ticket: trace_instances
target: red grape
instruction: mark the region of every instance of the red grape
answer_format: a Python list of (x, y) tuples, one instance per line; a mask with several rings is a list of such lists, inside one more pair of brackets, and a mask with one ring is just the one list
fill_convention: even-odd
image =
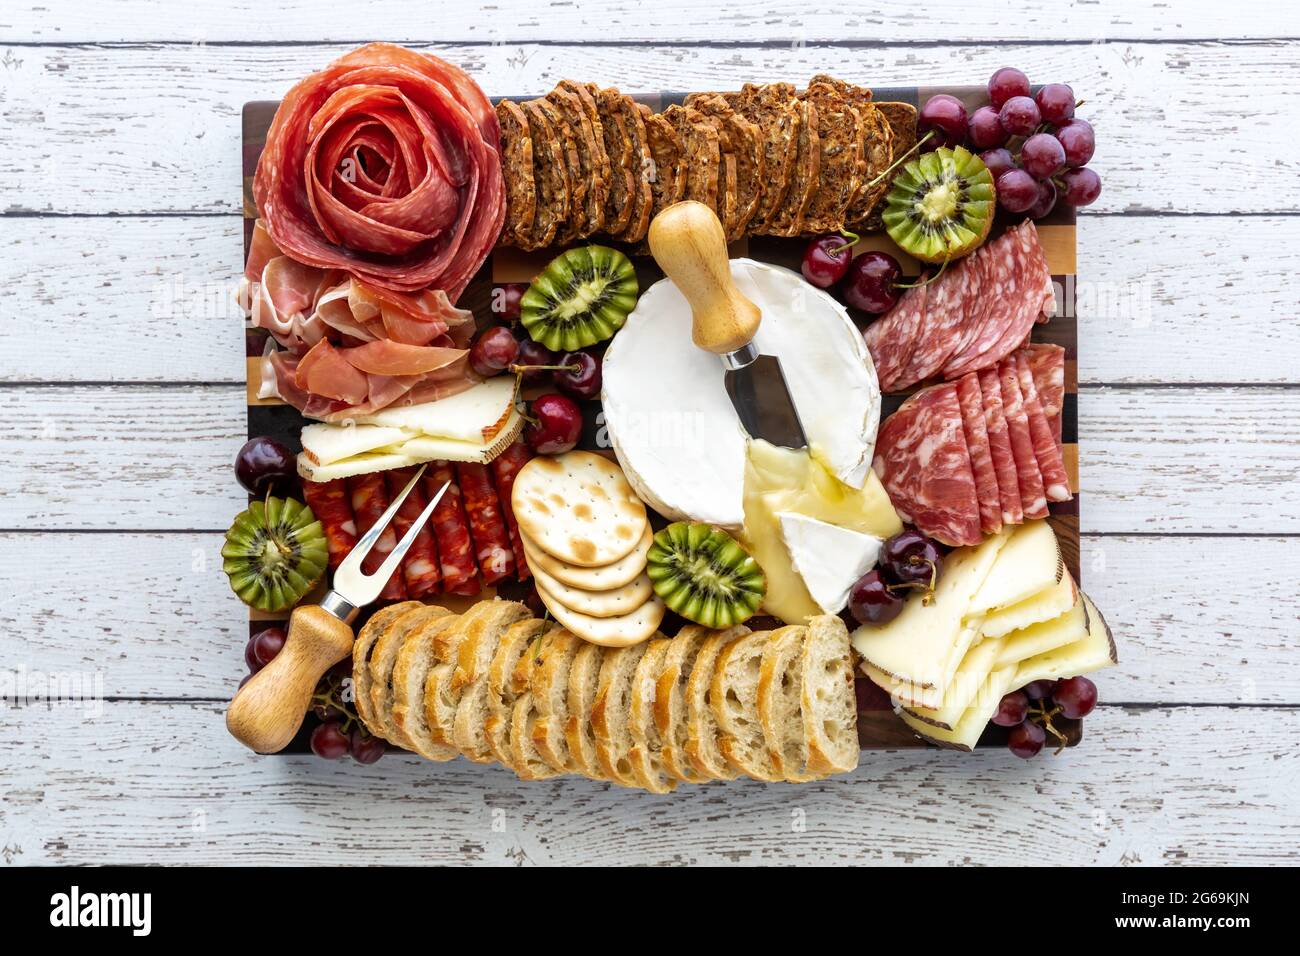
[(1005, 695), (1000, 702), (997, 710), (991, 720), (996, 725), (1004, 727), (1013, 727), (1025, 720), (1028, 710), (1028, 697), (1021, 691), (1017, 690)]
[(1010, 151), (1004, 148), (1000, 148), (987, 151), (981, 154), (981, 159), (984, 163), (995, 180), (1005, 171), (1016, 168), (1014, 159)]
[(1046, 180), (1037, 183), (1038, 195), (1037, 199), (1027, 212), (1028, 217), (1036, 220), (1041, 219), (1048, 215), (1056, 206), (1058, 197), (1056, 187), (1052, 181)]
[(556, 364), (577, 367), (576, 371), (571, 370), (555, 371), (553, 375), (556, 386), (562, 391), (573, 398), (590, 400), (599, 396), (602, 382), (602, 368), (600, 360), (586, 352), (571, 352), (563, 356)]
[(524, 436), (525, 440), (538, 454), (551, 455), (567, 452), (575, 447), (581, 435), (583, 422), (580, 408), (574, 400), (566, 396), (557, 394), (548, 394), (537, 397), (531, 404), (531, 416), (537, 420), (526, 425)]
[(526, 368), (531, 366), (553, 366), (559, 364), (557, 355), (540, 343), (530, 339), (525, 339), (519, 346), (514, 364), (526, 369), (520, 373), (524, 382), (539, 382), (549, 379), (553, 370), (548, 368)]
[(1076, 99), (1072, 88), (1066, 84), (1054, 83), (1043, 86), (1035, 97), (1035, 101), (1038, 106), (1043, 120), (1054, 125), (1058, 125), (1072, 118), (1074, 114)]
[(849, 610), (855, 620), (864, 625), (882, 625), (896, 618), (901, 611), (905, 603), (904, 599), (896, 593), (890, 590), (880, 571), (875, 568), (865, 574), (852, 588), (849, 598)]
[(253, 635), (246, 646), (245, 659), (251, 673), (255, 673), (271, 662), (283, 647), (286, 639), (285, 631), (279, 627), (269, 627)]
[(963, 143), (967, 134), (968, 118), (965, 106), (957, 98), (947, 94), (936, 94), (928, 99), (918, 114), (917, 123), (917, 131), (918, 137), (924, 136), (927, 132), (934, 131), (934, 135), (927, 140), (924, 148), (931, 149), (942, 146), (953, 147)]
[(1020, 159), (1021, 166), (1034, 177), (1040, 180), (1049, 179), (1065, 166), (1065, 151), (1059, 140), (1049, 133), (1037, 133), (1026, 139), (1021, 148)]
[(296, 464), (294, 455), (280, 442), (267, 436), (259, 436), (248, 440), (237, 453), (234, 467), (237, 481), (252, 495), (263, 497), (270, 491), (286, 491), (285, 486), (293, 483), (296, 475)]
[(511, 331), (503, 326), (496, 326), (483, 332), (471, 346), (469, 360), (471, 366), (476, 373), (484, 377), (491, 377), (498, 374), (515, 361), (518, 353), (518, 343)]
[(999, 113), (1000, 124), (1009, 135), (1027, 136), (1031, 134), (1042, 120), (1037, 104), (1027, 96), (1014, 96), (1003, 104)]
[(879, 251), (868, 251), (854, 258), (850, 264), (843, 286), (843, 297), (850, 306), (872, 314), (880, 314), (888, 311), (897, 303), (899, 296), (897, 284), (901, 276), (901, 266), (893, 256)]
[(1042, 749), (1046, 735), (1043, 728), (1029, 720), (1025, 720), (1011, 730), (1008, 739), (1008, 747), (1013, 754), (1024, 759), (1029, 759), (1038, 754)]
[(1081, 719), (1091, 713), (1097, 702), (1097, 689), (1094, 683), (1086, 677), (1078, 676), (1059, 681), (1052, 695), (1054, 703), (1060, 707), (1062, 715), (1070, 719)]
[(1076, 207), (1089, 205), (1098, 198), (1101, 190), (1101, 183), (1097, 174), (1090, 168), (1083, 167), (1068, 170), (1060, 177), (1063, 189), (1062, 200), (1068, 205)]
[(1038, 680), (1025, 685), (1022, 689), (1025, 694), (1032, 700), (1041, 700), (1050, 697), (1052, 694), (1057, 682), (1053, 680)]
[(1061, 143), (1065, 153), (1067, 166), (1076, 167), (1085, 166), (1091, 159), (1095, 150), (1095, 136), (1093, 128), (1087, 121), (1080, 119), (1072, 119), (1056, 128), (1054, 135)]
[(386, 751), (386, 744), (383, 739), (370, 734), (359, 727), (352, 731), (350, 738), (350, 752), (355, 761), (362, 764), (373, 764), (381, 758)]
[(913, 529), (909, 529), (896, 534), (885, 542), (880, 555), (879, 568), (891, 584), (922, 584), (928, 589), (932, 580), (936, 580), (942, 572), (943, 558), (936, 544), (920, 532)]
[(346, 719), (348, 715), (344, 709), (336, 703), (319, 701), (312, 705), (312, 712), (321, 723), (340, 722)]
[(1018, 96), (1028, 96), (1030, 92), (1030, 84), (1026, 75), (1021, 71), (1012, 67), (1005, 67), (998, 70), (993, 74), (988, 83), (988, 91), (992, 106), (996, 109), (1000, 109), (1007, 100)]
[(494, 288), (491, 303), (491, 310), (493, 314), (501, 319), (512, 323), (518, 321), (521, 315), (521, 299), (528, 288), (528, 284), (512, 283)]
[(342, 732), (338, 724), (330, 722), (318, 725), (312, 732), (310, 736), (310, 746), (313, 752), (319, 757), (332, 760), (340, 758), (349, 752), (350, 746), (350, 740), (348, 735)]
[(822, 289), (827, 289), (843, 278), (852, 259), (853, 243), (841, 235), (827, 235), (812, 240), (806, 247), (801, 264), (801, 270), (804, 277), (810, 284)]
[(990, 106), (982, 106), (971, 115), (968, 125), (967, 138), (971, 146), (977, 150), (985, 150), (1003, 146), (1009, 137), (1001, 124), (998, 111)]
[(996, 181), (996, 197), (998, 205), (1010, 213), (1023, 213), (1032, 207), (1039, 197), (1038, 183), (1029, 173), (1019, 169), (1011, 169), (1001, 174)]

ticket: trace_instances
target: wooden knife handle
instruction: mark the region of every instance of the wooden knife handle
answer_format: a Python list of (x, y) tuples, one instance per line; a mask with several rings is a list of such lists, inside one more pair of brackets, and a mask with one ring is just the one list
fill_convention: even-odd
[(662, 270), (676, 284), (691, 305), (693, 316), (693, 341), (699, 347), (719, 355), (735, 351), (750, 343), (757, 332), (761, 317), (760, 309), (736, 288), (731, 275), (727, 246), (722, 225), (714, 211), (700, 202), (685, 201), (671, 205), (656, 216), (650, 226), (648, 236), (651, 252)]
[(236, 694), (227, 710), (226, 721), (229, 732), (244, 745), (259, 753), (272, 753), (283, 749), (295, 737), (309, 707), (312, 694), (324, 672), (351, 652), (354, 636), (351, 627), (317, 605), (304, 605), (293, 611), (285, 644), (273, 660), (250, 679)]

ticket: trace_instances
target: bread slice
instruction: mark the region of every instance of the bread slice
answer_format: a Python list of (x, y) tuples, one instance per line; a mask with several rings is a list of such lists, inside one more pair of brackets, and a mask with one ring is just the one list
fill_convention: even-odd
[(522, 780), (541, 780), (558, 776), (562, 773), (543, 760), (533, 743), (533, 736), (538, 715), (531, 692), (526, 691), (518, 697), (513, 706), (508, 741), (511, 759), (509, 765)]
[(534, 165), (533, 146), (527, 118), (517, 103), (504, 99), (495, 106), (500, 133), (502, 171), (506, 189), (506, 217), (499, 242), (506, 245), (526, 244), (531, 234), (536, 213), (537, 199), (534, 181)]
[(710, 693), (710, 703), (718, 728), (718, 745), (724, 757), (734, 770), (757, 780), (776, 781), (782, 779), (776, 772), (767, 749), (757, 711), (757, 697), (762, 655), (773, 633), (760, 631), (752, 633), (727, 645), (719, 656), (714, 672)]
[(457, 709), (465, 684), (456, 680), (460, 647), (466, 641), (477, 641), (486, 629), (496, 631), (497, 637), (513, 622), (531, 616), (526, 607), (516, 602), (494, 600), (479, 602), (466, 611), (457, 627), (445, 629), (435, 636), (434, 644), (437, 661), (429, 672), (425, 687), (424, 700), (426, 718), (432, 738), (441, 745), (454, 746), (454, 724)]
[(718, 747), (718, 729), (710, 702), (713, 674), (720, 654), (730, 643), (751, 633), (744, 625), (722, 631), (712, 632), (704, 642), (695, 658), (686, 687), (687, 727), (686, 754), (695, 771), (705, 777), (722, 780), (734, 779), (737, 775)]
[(575, 762), (570, 758), (565, 729), (568, 714), (567, 699), (569, 674), (574, 659), (585, 642), (564, 628), (553, 628), (543, 637), (530, 677), (529, 687), (538, 716), (532, 732), (534, 745), (543, 760), (557, 771), (576, 772)]
[(807, 782), (817, 778), (805, 771), (808, 754), (801, 709), (802, 672), (799, 666), (808, 629), (800, 626), (781, 628), (774, 632), (762, 655), (758, 687), (757, 708), (764, 739), (776, 774), (789, 782)]
[(652, 157), (645, 120), (638, 104), (629, 96), (612, 89), (600, 91), (598, 103), (603, 121), (607, 124), (611, 121), (616, 125), (621, 146), (627, 146), (620, 162), (626, 164), (627, 195), (617, 217), (617, 222), (607, 219), (606, 228), (608, 233), (629, 242), (638, 242), (645, 236), (653, 209), (653, 195), (651, 185)]
[(735, 241), (744, 235), (757, 210), (763, 181), (764, 138), (758, 126), (737, 112), (723, 96), (690, 97), (689, 104), (710, 120), (719, 131), (721, 148), (726, 158), (727, 195), (719, 212), (728, 241)]
[(866, 169), (864, 129), (859, 111), (851, 104), (838, 86), (825, 81), (813, 81), (801, 97), (816, 106), (820, 155), (818, 182), (802, 221), (801, 231), (806, 234), (843, 231), (848, 208), (861, 189)]
[(570, 760), (576, 771), (590, 778), (603, 780), (591, 724), (592, 712), (598, 698), (600, 675), (605, 650), (600, 646), (584, 642), (577, 652), (570, 666), (566, 699), (567, 713), (564, 730)]
[(819, 85), (827, 85), (834, 88), (858, 113), (863, 142), (865, 167), (863, 181), (845, 213), (845, 219), (848, 224), (859, 225), (864, 221), (878, 201), (888, 190), (890, 182), (887, 177), (872, 185), (873, 181), (885, 171), (891, 163), (893, 154), (893, 131), (883, 112), (875, 102), (871, 90), (824, 74), (817, 74), (809, 82), (809, 88)]
[(459, 756), (457, 748), (437, 743), (430, 733), (425, 714), (424, 691), (429, 671), (436, 663), (435, 640), (440, 633), (447, 629), (459, 626), (460, 616), (454, 613), (430, 618), (410, 633), (398, 655), (393, 670), (392, 682), (393, 688), (392, 722), (401, 739), (401, 744), (432, 760), (447, 761)]
[(857, 729), (857, 710), (848, 630), (838, 615), (823, 615), (809, 619), (808, 632), (800, 662), (801, 678), (801, 710), (808, 753), (807, 772), (818, 775), (847, 772), (857, 768), (860, 751)]
[[(510, 767), (512, 759), (509, 747), (509, 733), (514, 704), (520, 692), (514, 682), (514, 675), (520, 661), (538, 639), (551, 627), (550, 623), (539, 619), (528, 619), (511, 624), (502, 637), (488, 672), (487, 684), (483, 691), (487, 713), (482, 725), (488, 748), (496, 759), (505, 766)], [(462, 721), (470, 721), (478, 706), (470, 690), (462, 695), (454, 728), (454, 739), (458, 741), (464, 736), (472, 735), (476, 732), (468, 727), (462, 728)]]
[(398, 655), (410, 634), (429, 620), (450, 615), (450, 611), (444, 607), (420, 605), (393, 620), (384, 630), (375, 643), (369, 659), (370, 685), (369, 691), (371, 712), (382, 731), (381, 736), (395, 744), (406, 747), (410, 745), (396, 727), (392, 718), (393, 696), (392, 673)]
[(686, 184), (684, 198), (700, 202), (716, 210), (718, 206), (721, 155), (718, 132), (708, 120), (694, 108), (672, 105), (662, 114), (673, 126), (682, 145), (683, 165)]
[(570, 126), (564, 114), (554, 102), (544, 97), (530, 101), (545, 117), (559, 146), (568, 182), (569, 196), (568, 220), (560, 223), (556, 235), (556, 242), (567, 242), (580, 237), (586, 222), (587, 202), (590, 185), (584, 173), (579, 152), (578, 139), (579, 132)]
[(605, 210), (610, 188), (610, 162), (605, 147), (602, 126), (593, 98), (585, 86), (570, 80), (562, 80), (546, 97), (555, 105), (572, 135), (578, 159), (579, 174), (586, 186), (586, 196), (577, 233), (583, 237), (602, 231), (605, 225)]
[[(917, 108), (913, 104), (894, 102), (875, 104), (880, 115), (890, 129), (890, 156), (880, 171), (910, 151), (917, 141)], [(871, 209), (861, 224), (866, 231), (883, 231), (884, 227), (882, 216), (884, 201), (891, 179), (886, 176), (879, 185)], [(877, 160), (869, 156), (869, 166), (873, 166)], [(872, 179), (880, 172), (869, 172)], [(914, 153), (908, 159), (914, 158)]]
[(627, 647), (607, 650), (601, 666), (596, 701), (592, 709), (591, 722), (600, 771), (609, 779), (626, 787), (636, 787), (638, 782), (632, 771), (629, 756), (633, 741), (629, 724), (632, 684), (636, 668), (647, 649), (648, 641)]
[(821, 150), (818, 128), (818, 113), (816, 105), (807, 100), (800, 100), (797, 105), (800, 117), (798, 129), (797, 150), (790, 186), (781, 206), (776, 212), (774, 218), (765, 225), (764, 232), (771, 235), (796, 236), (801, 233), (806, 212), (817, 188), (820, 176)]
[[(748, 224), (750, 233), (767, 231), (767, 227), (783, 204), (791, 183), (798, 150), (799, 128), (802, 116), (793, 85), (786, 83), (775, 83), (763, 85), (746, 84), (740, 92), (720, 94), (739, 114), (757, 126), (762, 142), (762, 177), (757, 207)], [(699, 94), (687, 98), (687, 105), (695, 105)]]
[(651, 159), (648, 175), (651, 192), (651, 211), (646, 223), (665, 208), (683, 199), (686, 191), (686, 154), (681, 140), (673, 124), (661, 114), (652, 112), (645, 104), (638, 104), (638, 109), (646, 130), (646, 140)]
[(600, 89), (597, 84), (587, 83), (587, 90), (597, 104), (606, 154), (610, 164), (610, 186), (605, 213), (605, 229), (608, 234), (617, 236), (627, 228), (634, 211), (634, 193), (640, 172), (633, 155), (633, 145), (620, 115), (624, 100), (631, 100), (616, 89)]
[(558, 134), (545, 114), (535, 101), (520, 104), (528, 123), (529, 135), (532, 143), (535, 198), (534, 218), (531, 233), (526, 236), (521, 233), (518, 240), (520, 248), (530, 250), (548, 247), (555, 241), (559, 230), (567, 227), (573, 202), (570, 189), (564, 149)]
[(502, 639), (509, 627), (532, 616), (524, 605), (513, 602), (497, 602), (491, 613), (475, 621), (468, 629), (457, 650), (456, 666), (451, 679), (451, 692), (460, 692), (450, 731), (450, 740), (468, 759), (480, 763), (489, 763), (495, 758), (486, 738), (487, 688), (490, 668)]
[(690, 624), (682, 628), (666, 647), (656, 687), (654, 713), (656, 728), (661, 741), (660, 755), (666, 774), (680, 781), (694, 783), (708, 782), (710, 778), (697, 771), (686, 754), (687, 728), (687, 682), (700, 649), (711, 633), (708, 629)]
[(419, 601), (407, 601), (381, 608), (375, 611), (356, 636), (352, 651), (352, 672), (354, 705), (360, 719), (372, 735), (380, 736), (380, 724), (370, 709), (370, 693), (371, 683), (369, 662), (375, 644), (388, 625), (402, 615), (421, 606)]
[(662, 794), (672, 792), (679, 782), (665, 773), (661, 757), (662, 743), (654, 718), (657, 684), (667, 649), (672, 642), (666, 638), (656, 638), (647, 643), (646, 650), (636, 668), (632, 679), (629, 721), (632, 744), (628, 757), (634, 777), (640, 786), (651, 792)]

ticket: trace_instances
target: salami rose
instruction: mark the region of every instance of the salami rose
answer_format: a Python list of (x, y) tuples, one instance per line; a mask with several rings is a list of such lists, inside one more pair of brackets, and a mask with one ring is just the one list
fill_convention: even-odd
[(373, 286), (399, 292), (442, 289), (454, 303), (494, 245), (504, 219), (505, 203), (495, 112), (482, 91), (463, 70), (436, 57), (374, 42), (355, 50), (293, 86), (282, 102), (271, 125), (254, 181), (254, 198), (274, 245), (300, 263), (323, 269), (344, 269)]

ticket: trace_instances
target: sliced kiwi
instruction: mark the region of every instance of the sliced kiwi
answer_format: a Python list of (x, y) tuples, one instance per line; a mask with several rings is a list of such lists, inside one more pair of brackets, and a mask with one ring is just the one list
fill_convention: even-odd
[(647, 559), (647, 572), (655, 592), (672, 611), (695, 623), (711, 629), (726, 628), (745, 621), (756, 612), (766, 594), (766, 579), (757, 562), (727, 533), (708, 524), (677, 522), (656, 534)]
[(992, 176), (980, 157), (961, 147), (936, 149), (907, 164), (895, 178), (887, 195), (882, 218), (889, 235), (899, 247), (922, 262), (943, 263), (966, 255), (982, 244), (990, 229), (995, 209), (995, 188)]
[(265, 502), (256, 501), (237, 516), (227, 534), (222, 550), (223, 568), (235, 593), (248, 605), (262, 611), (273, 612), (288, 609), (309, 592), (322, 577), (327, 563), (327, 544), (321, 524), (306, 505), (296, 500), (268, 496)]
[(555, 352), (568, 352), (587, 347), (610, 338), (623, 324), (636, 303), (639, 289), (633, 265), (623, 253), (605, 246), (589, 245), (568, 250), (554, 259), (532, 283), (521, 300), (521, 321), (531, 338)]

